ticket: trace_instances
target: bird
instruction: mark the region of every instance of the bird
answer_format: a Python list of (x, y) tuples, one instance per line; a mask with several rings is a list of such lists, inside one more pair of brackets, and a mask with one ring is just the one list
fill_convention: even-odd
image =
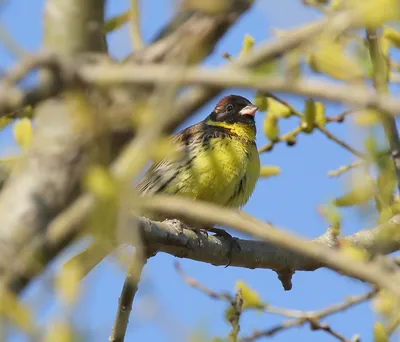
[[(136, 184), (135, 188), (139, 196), (149, 196), (159, 194), (184, 197), (194, 200), (204, 201), (234, 209), (240, 209), (247, 203), (255, 188), (260, 172), (260, 162), (256, 142), (256, 130), (255, 117), (258, 107), (242, 96), (236, 95), (228, 95), (219, 100), (212, 112), (203, 120), (171, 136), (171, 140), (180, 153), (177, 157), (166, 157), (154, 163)], [(230, 241), (230, 247), (227, 257), (230, 265), (230, 255), (235, 245), (240, 248), (231, 235), (222, 229), (204, 226), (194, 221), (185, 221), (184, 225), (199, 234), (211, 232)], [(67, 263), (89, 260), (94, 247), (89, 247), (71, 259)], [(149, 212), (140, 214), (154, 221), (162, 221), (168, 219), (175, 219), (158, 213)]]
[[(256, 130), (255, 117), (258, 107), (242, 96), (236, 95), (228, 95), (219, 100), (212, 112), (203, 120), (181, 131), (171, 137), (172, 142), (181, 153), (179, 158), (170, 159), (165, 158), (153, 164), (136, 185), (136, 189), (139, 195), (153, 195), (160, 194), (185, 197), (194, 200), (204, 201), (230, 208), (239, 209), (245, 205), (254, 191), (260, 172), (260, 162), (256, 144)], [(212, 227), (200, 227), (201, 230), (210, 231), (225, 237), (231, 236), (220, 229)], [(149, 218), (158, 221), (168, 218), (164, 216), (154, 215)]]

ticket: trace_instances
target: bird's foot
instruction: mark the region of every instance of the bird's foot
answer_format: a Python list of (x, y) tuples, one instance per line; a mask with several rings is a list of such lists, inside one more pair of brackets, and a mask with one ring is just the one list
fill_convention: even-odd
[(224, 267), (226, 268), (231, 264), (232, 260), (232, 254), (235, 247), (238, 251), (241, 251), (241, 247), (237, 240), (239, 240), (238, 239), (234, 237), (224, 230), (223, 229), (215, 228), (214, 227), (212, 228), (206, 229), (210, 232), (212, 232), (216, 235), (213, 236), (223, 237), (222, 238), (229, 242), (229, 248), (228, 252), (226, 256), (228, 260), (228, 264)]
[(202, 228), (187, 226), (186, 227), (186, 228), (191, 230), (192, 231), (196, 234), (198, 239), (199, 245), (201, 248), (203, 245), (203, 238), (208, 238), (209, 235), (206, 229)]

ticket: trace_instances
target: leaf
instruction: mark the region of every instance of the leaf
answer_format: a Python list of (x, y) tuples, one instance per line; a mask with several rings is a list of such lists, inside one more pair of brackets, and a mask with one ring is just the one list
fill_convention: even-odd
[(262, 166), (260, 169), (260, 177), (265, 177), (265, 178), (273, 176), (280, 174), (280, 167), (276, 166)]
[(349, 192), (335, 199), (334, 204), (339, 207), (345, 207), (359, 205), (364, 204), (371, 200), (374, 194), (374, 190), (373, 187), (367, 187), (367, 186), (364, 188), (360, 188)]
[(242, 45), (242, 48), (239, 57), (240, 58), (247, 54), (247, 53), (251, 51), (254, 45), (254, 38), (251, 36), (247, 34), (244, 37)]
[(353, 246), (349, 243), (347, 242), (341, 241), (340, 247), (340, 251), (345, 255), (355, 261), (364, 261), (368, 260), (369, 256), (366, 251), (360, 248)]
[(387, 342), (389, 341), (389, 337), (381, 322), (376, 322), (374, 325), (373, 333), (374, 337), (374, 342)]
[(271, 140), (272, 141), (277, 141), (279, 138), (279, 133), (278, 118), (272, 113), (267, 113), (264, 120), (264, 132), (267, 138)]
[(12, 123), (13, 119), (8, 117), (1, 117), (0, 120), (0, 130), (4, 129), (5, 128), (10, 124)]
[(268, 107), (267, 106), (267, 97), (260, 92), (257, 92), (253, 100), (254, 106), (255, 104), (258, 108), (260, 112), (264, 112), (266, 111)]
[(106, 33), (109, 33), (118, 29), (128, 22), (130, 19), (130, 12), (129, 10), (127, 11), (122, 13), (111, 18), (106, 21), (104, 25), (104, 29)]
[(365, 109), (358, 112), (354, 113), (354, 122), (358, 125), (362, 127), (369, 127), (377, 125), (380, 123), (380, 116), (378, 112), (374, 109)]
[(103, 167), (99, 166), (90, 167), (84, 180), (84, 184), (87, 190), (93, 194), (97, 197), (103, 199), (108, 199), (116, 197), (116, 191), (117, 189), (116, 184), (110, 173)]
[(43, 342), (55, 342), (53, 341), (62, 342), (73, 342), (74, 340), (74, 334), (68, 322), (64, 321), (57, 321), (51, 324), (49, 328), (44, 337)]
[(243, 281), (239, 280), (240, 281), (237, 281), (235, 286), (236, 292), (240, 289), (242, 293), (243, 303), (243, 308), (248, 308), (250, 307), (257, 308), (262, 304), (260, 299), (258, 293), (249, 287)]
[(221, 14), (221, 13), (226, 11), (231, 5), (231, 1), (229, 0), (221, 0), (217, 1), (213, 0), (204, 0), (200, 1), (196, 0), (186, 0), (183, 2), (185, 9), (187, 9), (194, 10), (200, 12), (206, 13), (210, 15), (216, 15)]
[(331, 227), (332, 231), (332, 232), (335, 236), (339, 236), (340, 235), (341, 223), (342, 218), (340, 212), (336, 206), (332, 203), (327, 204), (322, 210), (322, 214), (329, 223)]
[(396, 20), (400, 18), (400, 5), (398, 0), (365, 0), (361, 2), (357, 0), (348, 1), (350, 6), (352, 6), (358, 13), (359, 25), (364, 27), (371, 28), (377, 28), (386, 22)]
[(178, 148), (178, 147), (170, 137), (160, 137), (158, 140), (157, 144), (153, 145), (150, 152), (150, 155), (154, 162), (157, 162), (165, 158), (167, 158), (171, 161), (181, 157), (183, 155), (184, 151), (184, 150)]
[(371, 200), (376, 193), (377, 189), (374, 180), (367, 174), (366, 174), (361, 170), (352, 172), (352, 182), (350, 187), (351, 189), (345, 194), (337, 198), (333, 203), (337, 206), (342, 207), (367, 204), (366, 203)]
[(400, 32), (390, 27), (385, 27), (383, 31), (383, 37), (387, 39), (391, 44), (397, 48), (400, 48)]
[(307, 61), (311, 69), (316, 72), (325, 74), (333, 78), (346, 81), (358, 79), (362, 78), (363, 72), (358, 63), (343, 52), (344, 48), (340, 43), (324, 43), (315, 51), (308, 56)]
[(31, 122), (31, 120), (27, 118), (22, 118), (24, 119), (17, 120), (14, 125), (13, 128), (13, 134), (15, 139), (17, 143), (20, 147), (25, 148), (29, 146), (32, 140), (33, 132)]
[(325, 107), (323, 103), (321, 102), (316, 102), (314, 103), (315, 109), (315, 123), (316, 123), (318, 127), (324, 127), (326, 123)]
[(234, 317), (236, 313), (234, 308), (230, 303), (226, 309), (225, 308), (224, 316), (225, 320), (229, 323), (231, 322), (232, 317)]
[(387, 318), (391, 317), (393, 314), (393, 312), (397, 312), (397, 308), (398, 300), (391, 294), (386, 290), (382, 289), (381, 289), (378, 294), (373, 301), (373, 306), (375, 311), (381, 315)]
[(270, 97), (267, 97), (267, 104), (268, 112), (278, 118), (287, 118), (291, 116), (292, 114), (290, 107)]
[(12, 292), (4, 288), (1, 293), (0, 309), (0, 313), (7, 318), (21, 329), (30, 334), (34, 333), (34, 323), (33, 314), (27, 306), (20, 302), (19, 298)]
[(80, 286), (80, 281), (83, 276), (83, 271), (80, 263), (70, 261), (64, 265), (61, 271), (56, 278), (56, 286), (59, 295), (62, 301), (67, 305), (73, 303), (77, 298), (79, 294)]
[(310, 98), (306, 100), (305, 105), (304, 115), (302, 119), (302, 128), (304, 132), (308, 134), (312, 132), (315, 126), (316, 110), (315, 103), (313, 99)]

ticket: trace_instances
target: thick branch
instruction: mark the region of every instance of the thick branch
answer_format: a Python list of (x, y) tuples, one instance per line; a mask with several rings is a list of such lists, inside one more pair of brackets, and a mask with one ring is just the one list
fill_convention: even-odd
[(201, 85), (219, 88), (233, 87), (254, 89), (266, 92), (281, 92), (321, 98), (327, 100), (336, 101), (360, 107), (368, 107), (380, 109), (397, 115), (400, 111), (400, 101), (396, 98), (391, 96), (374, 94), (371, 90), (365, 87), (346, 85), (338, 85), (325, 81), (309, 79), (290, 80), (275, 76), (265, 77), (265, 75), (252, 73), (233, 67), (227, 67), (223, 69), (201, 68), (184, 68), (165, 66), (140, 66), (128, 65), (124, 66), (114, 65), (106, 65), (83, 68), (77, 73), (83, 81), (101, 86), (109, 86), (115, 84), (150, 84), (157, 83), (172, 84), (178, 81), (183, 85)]
[[(175, 256), (208, 263), (217, 266), (226, 266), (232, 243), (221, 238), (210, 235), (199, 240), (199, 236), (191, 230), (183, 227), (177, 220), (158, 222), (152, 222), (148, 220), (141, 220), (141, 228), (146, 242), (152, 249), (164, 252)], [(240, 249), (233, 248), (231, 252), (230, 266), (241, 267), (253, 269), (257, 268), (270, 269), (277, 271), (288, 269), (300, 271), (313, 271), (323, 266), (323, 262), (303, 255), (264, 241), (237, 239)], [(389, 222), (370, 229), (362, 230), (350, 236), (340, 238), (358, 247), (363, 248), (372, 253), (388, 254), (400, 250), (400, 240), (388, 241), (381, 245), (378, 237), (381, 232), (393, 224), (392, 228), (400, 227), (400, 215), (396, 215)], [(313, 241), (333, 249), (336, 242), (332, 235), (327, 233)], [(132, 239), (131, 227), (127, 227), (120, 232), (119, 241), (129, 244)]]
[[(0, 195), (0, 215), (1, 219), (0, 232), (0, 275), (9, 266), (11, 261), (20, 253), (26, 243), (35, 236), (43, 233), (45, 228), (52, 218), (56, 215), (70, 202), (77, 187), (84, 163), (84, 148), (87, 141), (83, 134), (77, 131), (75, 118), (71, 113), (71, 109), (63, 100), (55, 99), (43, 103), (37, 110), (37, 129), (32, 146), (27, 155), (15, 169), (11, 177), (5, 185)], [(85, 1), (83, 7), (80, 0), (48, 0), (46, 4), (45, 19), (45, 48), (70, 55), (85, 51), (89, 52), (104, 51), (104, 37), (99, 30), (103, 24), (104, 1), (96, 0)]]
[(282, 248), (304, 256), (310, 258), (324, 266), (340, 272), (354, 278), (371, 283), (379, 287), (387, 289), (394, 294), (400, 296), (400, 289), (395, 285), (398, 281), (398, 274), (393, 274), (379, 262), (375, 261), (370, 262), (357, 260), (353, 260), (341, 252), (334, 249), (329, 249), (317, 243), (311, 243), (268, 224), (262, 222), (242, 212), (236, 212), (219, 206), (215, 206), (202, 202), (190, 201), (180, 198), (176, 198), (169, 196), (156, 196), (148, 200), (143, 199), (142, 205), (148, 210), (153, 210), (158, 212), (185, 220), (196, 220), (199, 224), (214, 225), (221, 225), (229, 227), (233, 229), (262, 239)]
[[(0, 196), (0, 212), (3, 220), (0, 229), (0, 238), (3, 246), (0, 252), (0, 266), (10, 268), (25, 243), (29, 240), (35, 246), (33, 254), (40, 253), (42, 266), (53, 259), (71, 240), (76, 235), (67, 233), (59, 244), (51, 246), (47, 249), (40, 249), (42, 236), (39, 232), (45, 233), (48, 228), (48, 224), (75, 196), (74, 190), (81, 173), (81, 151), (88, 138), (87, 130), (84, 134), (72, 137), (69, 135), (68, 124), (62, 121), (56, 122), (55, 117), (43, 117), (42, 126), (48, 135), (48, 140), (40, 139), (40, 124), (34, 144), (37, 148), (33, 148), (26, 159), (24, 168), (14, 174), (4, 188)], [(220, 37), (252, 3), (246, 0), (235, 1), (227, 13), (218, 15), (218, 18), (210, 18), (205, 14), (191, 13), (187, 19), (191, 23), (184, 25), (188, 30), (184, 41), (204, 47), (202, 59), (209, 54)], [(67, 42), (57, 50), (67, 55), (84, 52), (82, 50), (89, 38), (72, 36), (78, 31), (70, 26), (69, 20), (88, 20), (86, 15), (71, 16), (71, 11), (64, 12), (57, 6), (66, 5), (67, 0), (48, 0), (48, 16), (65, 14), (68, 18), (60, 18), (52, 37), (51, 27), (47, 28), (47, 40), (53, 44)], [(158, 53), (154, 53), (153, 45), (146, 48), (137, 55), (147, 62), (162, 61), (156, 58), (162, 49), (164, 58), (173, 55), (172, 43), (174, 49), (186, 49), (173, 35), (177, 32), (181, 37), (183, 33), (179, 26), (157, 41)], [(4, 276), (4, 281), (17, 291), (21, 290), (40, 268), (32, 272), (31, 263), (19, 263), (15, 269), (19, 275), (10, 281), (10, 276)], [(130, 104), (126, 113), (131, 123), (132, 93), (113, 92), (116, 105), (122, 96), (124, 105)], [(17, 110), (20, 104), (26, 103), (26, 98), (17, 96), (11, 103)], [(10, 103), (1, 98), (0, 103), (0, 112), (11, 109)], [(132, 135), (129, 124), (130, 132), (122, 137), (119, 145), (123, 145)], [(78, 39), (79, 44), (73, 44), (65, 37), (69, 31), (71, 35), (70, 40)], [(81, 2), (71, 0), (67, 4), (81, 6)], [(79, 34), (92, 36), (94, 32), (89, 30)], [(206, 31), (200, 34), (196, 27), (205, 27)], [(75, 23), (78, 28), (87, 28), (86, 24)], [(92, 12), (93, 17), (100, 14), (95, 8)], [(78, 203), (87, 201), (88, 197), (81, 197)], [(53, 133), (51, 122), (58, 124)], [(49, 18), (45, 21), (52, 24), (57, 21)], [(97, 1), (89, 1), (90, 4), (102, 5)], [(113, 113), (124, 115), (113, 107)], [(104, 20), (100, 17), (88, 22)], [(44, 92), (47, 97), (55, 93)], [(40, 101), (39, 93), (34, 100)], [(86, 213), (90, 210), (92, 204), (89, 204)], [(55, 134), (60, 132), (60, 138)], [(59, 91), (65, 90), (60, 86)], [(79, 6), (76, 11), (80, 11)]]

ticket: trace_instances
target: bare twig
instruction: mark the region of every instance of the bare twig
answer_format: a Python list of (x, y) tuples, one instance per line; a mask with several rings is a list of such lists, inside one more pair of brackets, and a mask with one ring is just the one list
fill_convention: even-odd
[(342, 113), (331, 117), (327, 117), (326, 120), (328, 122), (335, 122), (340, 123), (344, 122), (345, 118), (349, 115), (354, 113), (357, 112), (357, 109), (349, 109), (351, 110), (347, 110)]
[[(387, 71), (388, 69), (387, 64), (380, 48), (378, 32), (374, 29), (369, 29), (367, 32), (367, 40), (373, 68), (373, 83), (377, 93), (380, 94), (388, 94), (387, 77)], [(388, 113), (384, 110), (381, 110), (381, 114), (380, 116), (387, 140), (388, 141), (395, 170), (397, 178), (397, 184), (399, 190), (400, 188), (400, 141), (395, 119)]]
[(339, 333), (332, 329), (328, 324), (319, 322), (319, 320), (307, 318), (307, 320), (309, 323), (311, 330), (319, 330), (324, 331), (337, 339), (342, 342), (351, 342), (350, 340), (344, 337)]
[(91, 84), (102, 86), (109, 86), (115, 84), (145, 84), (162, 83), (166, 84), (175, 82), (176, 77), (180, 75), (181, 84), (192, 85), (202, 85), (220, 88), (229, 87), (248, 88), (268, 92), (274, 91), (292, 93), (305, 96), (321, 98), (327, 100), (341, 102), (359, 107), (368, 107), (380, 109), (397, 115), (400, 108), (400, 101), (391, 96), (374, 94), (366, 87), (351, 85), (338, 85), (325, 81), (311, 79), (303, 80), (289, 80), (279, 77), (271, 76), (267, 77), (232, 67), (227, 67), (222, 69), (201, 67), (195, 68), (182, 68), (175, 66), (150, 65), (142, 66), (105, 64), (105, 65), (81, 67), (78, 73), (81, 79)]
[(319, 130), (329, 139), (335, 142), (340, 146), (342, 147), (356, 156), (360, 158), (365, 158), (366, 156), (362, 153), (356, 150), (348, 144), (334, 135), (330, 132), (324, 127), (318, 127)]
[(142, 38), (140, 26), (139, 4), (139, 0), (131, 0), (130, 9), (130, 26), (131, 38), (133, 45), (134, 49), (140, 49), (144, 47), (144, 43)]
[(263, 337), (271, 336), (277, 333), (286, 329), (294, 327), (303, 325), (308, 322), (310, 318), (319, 321), (324, 318), (333, 314), (344, 311), (348, 309), (353, 306), (357, 305), (370, 299), (374, 297), (377, 292), (376, 290), (373, 290), (359, 296), (350, 297), (342, 303), (335, 305), (329, 306), (328, 308), (306, 314), (303, 318), (291, 320), (286, 321), (271, 328), (267, 330), (261, 331), (257, 331), (250, 335), (244, 338), (240, 339), (241, 342), (252, 342)]
[[(109, 340), (111, 342), (123, 342), (125, 337), (126, 330), (127, 328), (132, 307), (132, 304), (136, 294), (144, 265), (146, 264), (147, 258), (145, 257), (144, 259), (137, 262), (130, 263), (121, 293), (118, 303), (118, 310)], [(135, 252), (134, 259), (137, 255)]]
[(356, 168), (365, 164), (367, 162), (364, 160), (357, 160), (353, 162), (353, 163), (339, 167), (337, 170), (332, 170), (328, 172), (328, 176), (331, 177), (337, 177), (346, 172), (352, 169)]
[[(234, 297), (230, 293), (222, 292), (218, 293), (208, 288), (201, 284), (195, 279), (187, 275), (182, 269), (179, 263), (176, 261), (174, 265), (176, 270), (186, 284), (202, 292), (206, 295), (213, 299), (231, 302), (234, 301)], [(298, 318), (303, 317), (305, 313), (301, 311), (276, 307), (263, 303), (259, 303), (255, 308), (263, 311), (269, 313), (275, 314), (286, 317), (294, 318)]]
[(237, 342), (239, 331), (240, 333), (240, 326), (239, 324), (243, 306), (243, 299), (241, 289), (239, 289), (236, 294), (233, 300), (232, 302), (231, 300), (231, 305), (233, 309), (232, 315), (228, 318), (232, 326), (232, 328), (229, 334), (229, 341), (232, 342)]
[[(246, 309), (254, 309), (261, 310), (264, 312), (276, 314), (297, 319), (284, 322), (278, 326), (263, 332), (257, 332), (250, 336), (240, 340), (243, 341), (252, 341), (265, 336), (270, 336), (284, 329), (305, 324), (307, 322), (309, 323), (312, 330), (322, 330), (333, 336), (343, 342), (350, 342), (350, 341), (334, 330), (328, 325), (320, 322), (321, 319), (332, 314), (343, 311), (354, 305), (362, 302), (371, 298), (377, 292), (374, 290), (357, 297), (353, 297), (348, 299), (344, 302), (337, 305), (332, 305), (325, 309), (315, 312), (309, 312), (285, 309), (271, 306), (267, 304), (262, 303)], [(206, 287), (193, 278), (184, 273), (178, 262), (175, 262), (175, 268), (186, 284), (202, 292), (211, 298), (229, 302), (233, 305), (236, 303), (236, 297), (224, 292), (218, 293)], [(236, 333), (236, 340), (238, 331), (235, 329), (236, 325), (234, 325), (232, 331)], [(241, 310), (234, 313), (239, 312), (238, 316), (240, 317)]]

